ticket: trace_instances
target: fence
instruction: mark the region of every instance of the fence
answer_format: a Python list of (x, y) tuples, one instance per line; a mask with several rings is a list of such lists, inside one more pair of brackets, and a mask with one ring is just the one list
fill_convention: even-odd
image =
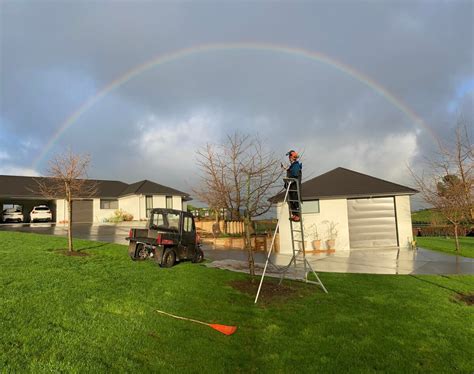
[(217, 230), (217, 223), (214, 221), (196, 221), (196, 227), (205, 233), (212, 234), (217, 234), (219, 230), (222, 233), (232, 235), (239, 235), (244, 233), (244, 225), (243, 221), (219, 221), (219, 226)]

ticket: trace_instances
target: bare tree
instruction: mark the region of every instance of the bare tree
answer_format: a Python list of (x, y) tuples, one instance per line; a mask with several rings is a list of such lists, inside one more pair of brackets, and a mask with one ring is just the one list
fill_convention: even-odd
[(254, 250), (251, 244), (251, 229), (253, 219), (266, 213), (270, 210), (272, 204), (268, 199), (276, 193), (277, 186), (276, 182), (281, 179), (283, 173), (279, 159), (273, 153), (266, 150), (260, 139), (257, 137), (250, 141), (250, 145), (245, 153), (241, 163), (241, 170), (245, 177), (245, 189), (242, 194), (242, 198), (245, 209), (244, 214), (245, 236), (245, 245), (248, 252), (248, 260), (249, 270), (252, 280), (255, 273)]
[(49, 162), (47, 173), (48, 178), (37, 178), (36, 180), (39, 192), (46, 198), (55, 199), (62, 198), (67, 202), (68, 210), (68, 250), (70, 253), (74, 251), (72, 233), (73, 214), (74, 200), (78, 198), (86, 198), (94, 196), (97, 192), (97, 182), (87, 179), (87, 170), (90, 164), (90, 156), (73, 153), (69, 150), (64, 153), (54, 156)]
[(455, 135), (455, 142), (450, 146), (439, 142), (439, 149), (435, 157), (425, 160), (426, 166), (422, 175), (418, 175), (411, 168), (410, 171), (424, 200), (445, 218), (454, 228), (456, 250), (458, 253), (460, 248), (459, 239), (459, 227), (464, 221), (471, 224), (474, 220), (473, 200), (474, 176), (473, 172), (474, 162), (474, 149), (469, 136), (466, 125), (460, 125), (456, 128)]
[(243, 156), (250, 145), (248, 135), (242, 135), (237, 132), (232, 135), (228, 135), (225, 142), (221, 145), (209, 144), (197, 151), (196, 163), (200, 171), (201, 178), (199, 186), (193, 189), (193, 193), (202, 201), (206, 203), (211, 209), (219, 211), (224, 209), (231, 213), (231, 219), (240, 220), (241, 216), (242, 202), (241, 195), (245, 181), (244, 176), (241, 170), (241, 162)]
[(236, 132), (227, 136), (225, 143), (221, 145), (208, 145), (197, 152), (197, 164), (201, 172), (201, 185), (193, 191), (200, 199), (214, 208), (223, 208), (231, 212), (232, 219), (241, 219), (242, 211), (244, 211), (245, 243), (248, 254), (249, 271), (252, 276), (255, 274), (254, 255), (251, 243), (251, 235), (252, 219), (268, 212), (272, 205), (268, 200), (275, 192), (275, 182), (281, 178), (282, 173), (279, 160), (270, 152), (266, 150), (262, 142), (258, 137), (254, 137)]

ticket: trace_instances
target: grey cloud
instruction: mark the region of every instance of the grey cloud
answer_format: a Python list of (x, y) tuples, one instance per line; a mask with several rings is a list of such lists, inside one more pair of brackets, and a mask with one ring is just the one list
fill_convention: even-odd
[[(41, 144), (46, 142), (58, 128), (88, 97), (131, 69), (158, 56), (192, 46), (209, 43), (258, 42), (282, 45), (324, 53), (366, 75), (412, 109), (442, 138), (447, 137), (460, 111), (469, 112), (473, 105), (469, 95), (460, 99), (455, 111), (449, 110), (459, 86), (473, 77), (473, 2), (315, 2), (311, 3), (223, 2), (168, 3), (160, 2), (7, 2), (1, 4), (1, 98), (1, 128), (21, 139), (29, 136)], [(269, 147), (283, 155), (289, 148), (298, 147), (306, 151), (305, 170), (323, 172), (342, 163), (381, 177), (403, 179), (406, 161), (415, 164), (423, 152), (433, 150), (434, 144), (428, 131), (417, 125), (412, 118), (375, 91), (370, 82), (362, 82), (330, 65), (289, 54), (261, 51), (233, 50), (194, 54), (149, 70), (122, 85), (94, 105), (61, 138), (54, 151), (71, 144), (79, 151), (92, 153), (94, 163), (93, 175), (116, 179), (167, 178), (159, 181), (179, 188), (192, 184), (194, 150), (204, 141), (221, 141), (224, 135), (237, 129), (263, 134)], [(207, 135), (196, 134), (183, 140), (183, 148), (176, 142), (176, 153), (171, 166), (159, 159), (160, 149), (151, 142), (145, 148), (136, 143), (147, 134), (138, 124), (150, 115), (161, 119), (152, 126), (155, 133), (181, 124), (199, 111), (214, 113), (215, 125), (201, 128)], [(18, 160), (18, 166), (29, 166), (28, 156)], [(135, 167), (144, 160), (148, 162), (148, 168)], [(33, 159), (37, 151), (30, 150), (29, 157)], [(401, 150), (396, 150), (398, 137)]]

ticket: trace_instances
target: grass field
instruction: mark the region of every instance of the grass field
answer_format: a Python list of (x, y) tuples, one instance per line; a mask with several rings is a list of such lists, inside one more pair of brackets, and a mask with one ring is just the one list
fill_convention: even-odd
[[(298, 283), (292, 287), (294, 294), (265, 300), (256, 306), (252, 303), (254, 296), (239, 292), (229, 284), (234, 281), (247, 279), (245, 275), (206, 267), (201, 264), (183, 263), (169, 269), (159, 269), (150, 261), (136, 263), (129, 260), (124, 246), (77, 240), (76, 246), (89, 255), (84, 257), (66, 256), (57, 250), (66, 247), (66, 239), (29, 234), (0, 232), (0, 368), (7, 372), (207, 372), (212, 373), (293, 372), (424, 372), (457, 372), (472, 373), (474, 369), (474, 307), (457, 300), (458, 294), (474, 292), (474, 276), (406, 276), (320, 273), (321, 278), (330, 292), (324, 295), (317, 287)], [(225, 336), (207, 327), (165, 317), (153, 312), (157, 309), (205, 321), (239, 326), (233, 336)]]
[(447, 239), (443, 237), (416, 237), (417, 246), (424, 248), (433, 250), (449, 254), (455, 255), (457, 254), (466, 257), (474, 258), (474, 237), (459, 237), (460, 247), (460, 251), (458, 254), (455, 250), (455, 242), (454, 238)]
[(445, 223), (445, 221), (440, 214), (432, 209), (423, 209), (425, 210), (420, 210), (412, 213), (411, 215), (413, 224), (414, 223), (423, 223), (430, 224), (434, 221), (440, 222), (441, 223)]

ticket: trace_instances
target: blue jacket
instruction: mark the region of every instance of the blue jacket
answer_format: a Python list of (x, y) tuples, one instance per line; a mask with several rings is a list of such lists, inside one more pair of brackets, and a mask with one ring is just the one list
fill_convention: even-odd
[(296, 178), (300, 181), (301, 181), (302, 169), (302, 164), (298, 161), (294, 161), (287, 170), (287, 177), (290, 178)]

